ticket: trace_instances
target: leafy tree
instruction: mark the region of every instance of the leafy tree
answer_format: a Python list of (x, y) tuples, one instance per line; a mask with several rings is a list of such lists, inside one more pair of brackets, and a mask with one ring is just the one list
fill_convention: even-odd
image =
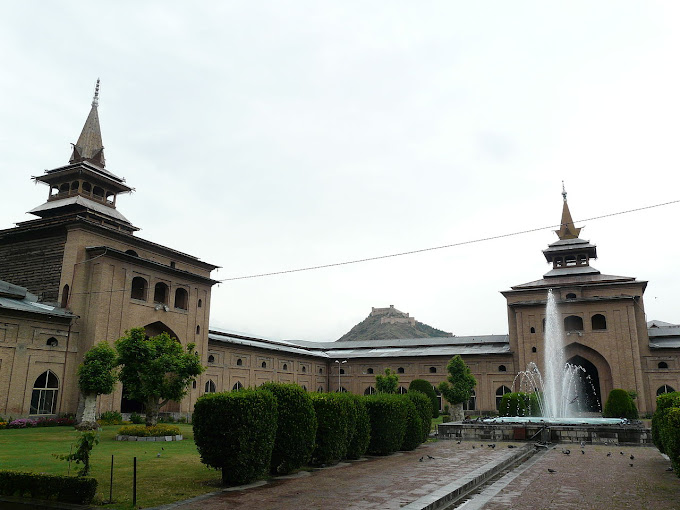
[(432, 404), (432, 417), (436, 419), (439, 415), (439, 401), (434, 389), (431, 383), (425, 380), (421, 379), (414, 379), (410, 384), (408, 390), (410, 392), (415, 391), (423, 393), (429, 398)]
[(82, 403), (78, 414), (78, 429), (98, 428), (95, 415), (97, 396), (101, 394), (110, 394), (114, 389), (117, 378), (115, 371), (116, 365), (116, 351), (105, 342), (101, 342), (85, 353), (84, 360), (78, 368), (78, 385), (82, 394)]
[(399, 379), (397, 374), (393, 372), (387, 367), (385, 370), (385, 375), (376, 374), (376, 388), (378, 393), (388, 393), (393, 394), (397, 392), (398, 384)]
[(171, 337), (165, 332), (153, 337), (146, 337), (144, 328), (133, 328), (127, 332), (125, 336), (116, 341), (115, 346), (118, 354), (117, 363), (122, 366), (119, 377), (128, 392), (129, 397), (144, 403), (146, 415), (146, 426), (156, 425), (160, 408), (171, 400), (179, 401), (187, 394), (188, 385), (205, 370), (200, 363), (199, 355), (194, 352), (195, 344), (191, 343), (184, 350), (177, 339)]
[(452, 420), (459, 421), (463, 419), (464, 415), (462, 407), (464, 402), (470, 399), (471, 393), (476, 385), (476, 381), (469, 368), (460, 356), (456, 355), (448, 362), (447, 367), (448, 375), (447, 380), (440, 383), (438, 387), (440, 392), (453, 407)]

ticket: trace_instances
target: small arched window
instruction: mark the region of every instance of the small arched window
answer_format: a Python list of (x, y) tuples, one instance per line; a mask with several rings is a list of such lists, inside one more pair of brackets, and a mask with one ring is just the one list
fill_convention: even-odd
[(584, 254), (579, 254), (577, 257), (578, 261), (578, 265), (586, 265), (588, 260), (586, 255)]
[(301, 371), (304, 373), (306, 373), (306, 366), (303, 365), (301, 368)]
[(35, 381), (33, 386), (30, 410), (30, 414), (34, 415), (49, 414), (54, 414), (57, 402), (59, 386), (59, 382), (57, 377), (51, 370), (47, 370), (38, 376)]
[(499, 365), (498, 367), (498, 371), (501, 372), (506, 372), (507, 370), (506, 366), (504, 365)]
[(70, 189), (71, 187), (71, 191), (77, 191), (79, 187), (79, 181), (73, 181), (71, 184)]
[(197, 388), (197, 384), (196, 380), (193, 380), (192, 384), (192, 388), (195, 389)]
[(402, 367), (398, 367), (397, 369), (397, 373), (399, 374), (403, 374), (405, 373), (405, 369)]
[(92, 187), (90, 183), (88, 182), (83, 182), (82, 187), (82, 191), (86, 193), (86, 194), (90, 194)]
[(661, 369), (666, 369), (668, 368), (668, 364), (667, 363), (662, 361), (658, 363), (658, 368)]
[(583, 331), (583, 320), (580, 316), (570, 315), (564, 319), (564, 327), (565, 331)]
[(199, 324), (198, 326), (197, 324), (196, 329), (196, 333), (197, 335), (200, 334), (201, 329)]
[(70, 289), (68, 284), (65, 284), (62, 291), (61, 308), (66, 308), (68, 307), (69, 295), (69, 291)]
[(432, 365), (429, 369), (430, 374), (431, 373), (435, 373), (437, 372), (437, 368), (433, 366)]
[(261, 368), (267, 368), (267, 364), (266, 361), (263, 361), (261, 364)]
[(535, 328), (533, 327), (530, 328), (530, 333), (533, 334), (535, 333)]
[(606, 317), (602, 314), (596, 314), (592, 316), (591, 321), (591, 325), (593, 330), (606, 330), (607, 328)]
[(238, 366), (242, 366), (243, 364), (243, 362), (241, 358), (239, 358), (238, 360), (237, 358), (236, 365)]
[(208, 363), (213, 363), (215, 362), (215, 358), (214, 355), (209, 355), (208, 358)]
[(136, 300), (147, 301), (147, 292), (148, 284), (147, 280), (141, 277), (134, 277), (132, 281), (131, 294), (131, 298)]
[(370, 386), (366, 388), (364, 392), (364, 395), (372, 395), (376, 393), (376, 389), (372, 386)]
[(504, 394), (509, 393), (511, 392), (510, 388), (504, 385), (503, 385), (496, 390), (496, 409), (499, 410), (500, 408), (501, 401)]
[(58, 340), (54, 337), (49, 337), (46, 343), (47, 346), (53, 347), (57, 347), (58, 345)]
[(343, 375), (345, 374), (345, 370), (341, 368), (340, 370), (340, 374)]
[(319, 368), (319, 374), (323, 374), (323, 368)]
[(135, 250), (129, 249), (124, 252), (127, 254), (135, 257), (139, 257), (138, 253)]
[(63, 192), (65, 193), (69, 191), (70, 188), (69, 183), (64, 183), (60, 185), (59, 189), (60, 193)]
[(305, 391), (307, 391), (307, 389), (306, 385), (302, 385), (302, 389)]
[(282, 367), (282, 370), (286, 371), (288, 370), (288, 366), (285, 362)]
[(667, 393), (671, 393), (675, 391), (671, 386), (663, 384), (660, 388), (659, 387), (656, 393), (657, 396)]
[(537, 349), (534, 345), (531, 350), (532, 350), (532, 353), (536, 353), (537, 351)]
[(575, 293), (570, 293), (566, 294), (566, 299), (569, 300), (575, 300), (577, 296), (576, 295)]
[(155, 286), (154, 291), (154, 302), (160, 304), (167, 304), (169, 288), (168, 285), (162, 282), (158, 282)]
[(243, 387), (242, 383), (239, 381), (238, 381), (233, 385), (232, 389), (233, 391), (237, 391), (242, 389)]
[(202, 307), (202, 299), (198, 299), (197, 307), (200, 308)]
[(186, 310), (188, 309), (188, 291), (184, 288), (180, 287), (176, 289), (175, 296), (175, 300), (174, 307), (179, 309)]
[(212, 380), (208, 380), (205, 384), (205, 393), (215, 393), (216, 391), (216, 386), (214, 382)]
[(317, 393), (323, 393), (324, 391), (324, 390), (323, 386), (319, 386), (317, 389)]
[(374, 373), (374, 369), (372, 368), (368, 368), (367, 370), (367, 374), (372, 374)]
[(104, 189), (98, 186), (95, 186), (93, 189), (93, 195), (99, 198), (103, 198), (105, 194), (105, 193)]
[(397, 391), (398, 394), (403, 395), (407, 393), (408, 393), (408, 389), (402, 386), (400, 386)]
[(340, 387), (339, 392), (342, 393), (346, 393), (349, 391), (346, 388), (342, 387)]

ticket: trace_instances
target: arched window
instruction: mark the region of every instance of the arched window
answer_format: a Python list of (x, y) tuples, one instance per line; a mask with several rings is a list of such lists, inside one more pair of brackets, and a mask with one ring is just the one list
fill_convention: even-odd
[(82, 187), (82, 191), (87, 194), (90, 194), (92, 187), (90, 183), (88, 182), (83, 182)]
[(55, 414), (55, 410), (57, 401), (59, 386), (59, 382), (57, 377), (51, 370), (47, 370), (38, 376), (35, 381), (33, 386), (30, 410), (30, 414), (34, 415), (49, 414)]
[(301, 368), (301, 371), (304, 373), (306, 373), (306, 366), (303, 365)]
[(471, 393), (470, 399), (466, 402), (463, 403), (463, 410), (469, 411), (473, 411), (476, 410), (476, 395), (475, 390), (472, 390)]
[(233, 391), (237, 391), (242, 389), (243, 387), (242, 383), (239, 381), (238, 381), (233, 385), (232, 389)]
[(70, 188), (69, 183), (64, 183), (60, 185), (59, 189), (60, 193), (63, 192), (68, 192)]
[(665, 384), (659, 388), (658, 389), (656, 393), (657, 396), (667, 393), (671, 393), (675, 391), (671, 386)]
[(340, 393), (347, 393), (348, 391), (347, 389), (341, 386), (339, 390)]
[(198, 302), (197, 307), (200, 308), (202, 307), (202, 299), (198, 299)]
[(345, 374), (345, 371), (342, 367), (340, 370), (340, 374), (343, 375)]
[(496, 409), (499, 410), (500, 408), (501, 401), (504, 394), (509, 393), (511, 392), (510, 388), (506, 387), (508, 386), (503, 385), (496, 390)]
[(437, 372), (437, 368), (433, 366), (432, 365), (429, 369), (430, 374), (431, 373), (435, 373)]
[(565, 265), (568, 266), (575, 266), (576, 264), (576, 256), (574, 255), (567, 255), (565, 258)]
[(93, 194), (95, 197), (102, 198), (104, 197), (105, 193), (104, 189), (98, 186), (95, 186), (93, 189)]
[(402, 367), (398, 367), (397, 369), (397, 373), (399, 374), (403, 374), (405, 373), (405, 369)]
[(208, 380), (205, 384), (205, 393), (215, 393), (216, 391), (216, 386), (214, 382), (212, 380)]
[(215, 362), (215, 358), (214, 355), (209, 355), (208, 358), (208, 363), (213, 363)]
[(267, 364), (266, 361), (263, 361), (261, 364), (261, 368), (267, 368)]
[(506, 372), (507, 370), (506, 366), (504, 365), (499, 365), (498, 367), (498, 371), (501, 372)]
[(73, 181), (71, 184), (70, 189), (71, 187), (71, 191), (77, 191), (79, 187), (79, 181)]
[(372, 395), (376, 393), (376, 389), (372, 386), (370, 386), (366, 388), (364, 392), (364, 395)]
[(591, 321), (591, 325), (593, 330), (605, 330), (607, 329), (607, 325), (605, 316), (602, 314), (596, 314), (592, 316)]
[(372, 374), (374, 373), (374, 369), (372, 368), (368, 368), (367, 370), (367, 374)]
[(583, 320), (580, 316), (570, 315), (564, 319), (564, 327), (565, 331), (583, 331)]
[(324, 391), (324, 390), (323, 386), (319, 386), (317, 389), (317, 393), (323, 393)]
[(536, 353), (537, 351), (537, 349), (534, 345), (531, 350), (532, 350), (532, 353)]
[(319, 374), (323, 374), (323, 368), (319, 368)]
[(302, 389), (305, 391), (307, 391), (307, 387), (304, 385), (302, 385)]
[(175, 300), (174, 307), (179, 309), (186, 310), (188, 309), (188, 293), (186, 289), (180, 287), (176, 289), (175, 296)]
[(47, 339), (46, 345), (52, 347), (57, 347), (58, 345), (58, 341), (56, 338), (52, 337), (51, 337)]
[(546, 326), (546, 320), (544, 317), (542, 320), (542, 331), (545, 332)]
[(168, 298), (168, 293), (169, 289), (167, 285), (163, 282), (159, 282), (155, 285), (154, 292), (154, 302), (161, 304), (167, 304)]
[(196, 380), (193, 380), (192, 384), (192, 388), (195, 389), (197, 388), (197, 384)]
[(124, 252), (127, 254), (135, 257), (139, 257), (138, 253), (135, 250), (129, 249)]
[(402, 395), (408, 393), (408, 391), (406, 387), (400, 386), (397, 391), (398, 394)]
[(201, 328), (200, 330), (200, 325), (197, 325), (196, 328), (196, 333), (197, 335), (200, 334)]
[(530, 328), (530, 333), (533, 334), (535, 333), (535, 328), (533, 327)]
[(62, 291), (61, 308), (67, 308), (69, 299), (69, 293), (70, 289), (68, 284), (65, 284)]
[(586, 265), (588, 260), (586, 255), (584, 254), (579, 254), (578, 256), (577, 254), (578, 264), (579, 265)]
[(141, 277), (135, 277), (132, 279), (131, 298), (143, 301), (147, 301), (147, 292), (148, 284), (147, 280)]
[(667, 363), (662, 361), (658, 363), (658, 368), (661, 369), (666, 369), (668, 368), (668, 364)]
[(575, 293), (567, 293), (566, 295), (566, 299), (569, 300), (575, 300), (577, 296), (576, 295)]
[(555, 257), (554, 262), (554, 267), (562, 267), (563, 265), (563, 261), (562, 257)]
[(238, 366), (242, 366), (243, 364), (243, 362), (241, 358), (237, 359), (236, 365)]
[(285, 362), (282, 367), (282, 370), (286, 371), (288, 370), (288, 366)]

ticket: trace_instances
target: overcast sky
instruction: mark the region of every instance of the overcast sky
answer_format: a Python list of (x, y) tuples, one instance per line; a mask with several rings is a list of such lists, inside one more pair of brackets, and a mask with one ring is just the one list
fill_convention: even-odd
[[(572, 216), (577, 220), (680, 199), (680, 60), (680, 5), (676, 2), (460, 2), (344, 1), (330, 2), (226, 1), (7, 2), (0, 23), (3, 70), (0, 74), (0, 135), (2, 184), (0, 229), (31, 218), (25, 212), (45, 201), (48, 190), (29, 178), (66, 163), (87, 115), (96, 79), (102, 78), (99, 112), (108, 170), (126, 179), (136, 193), (119, 197), (117, 207), (140, 231), (137, 235), (221, 266), (212, 276), (221, 279), (327, 264), (462, 242), (560, 223), (561, 181), (565, 180)], [(549, 228), (528, 234), (401, 257), (299, 273), (225, 282), (213, 288), (210, 325), (269, 338), (329, 341), (337, 339), (377, 307), (392, 305), (430, 325), (459, 335), (508, 333), (506, 305), (499, 291), (539, 278), (550, 269), (540, 251), (558, 238)], [(680, 239), (675, 229), (680, 204), (581, 223), (581, 237), (597, 244), (599, 259), (591, 264), (606, 274), (633, 276), (649, 282), (645, 298), (647, 318), (678, 322)]]

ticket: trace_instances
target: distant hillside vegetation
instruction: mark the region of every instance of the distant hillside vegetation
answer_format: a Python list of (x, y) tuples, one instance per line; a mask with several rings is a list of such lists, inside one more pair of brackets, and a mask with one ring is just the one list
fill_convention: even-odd
[(377, 340), (388, 339), (422, 338), (431, 337), (450, 337), (452, 334), (432, 327), (416, 320), (407, 313), (401, 312), (392, 305), (388, 308), (374, 308), (367, 318), (355, 326), (347, 333), (336, 341)]

